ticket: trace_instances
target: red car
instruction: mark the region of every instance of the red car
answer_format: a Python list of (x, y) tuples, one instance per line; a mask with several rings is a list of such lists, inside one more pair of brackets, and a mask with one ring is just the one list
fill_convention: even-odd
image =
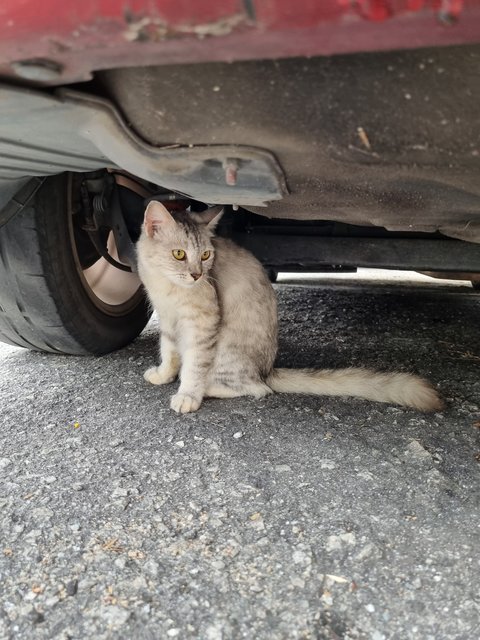
[(271, 269), (382, 267), (456, 273), (475, 282), (480, 271), (480, 46), (480, 0), (251, 0), (163, 0), (33, 1), (1, 0), (0, 17), (0, 340), (32, 349), (77, 354), (101, 354), (125, 345), (141, 331), (150, 315), (135, 270), (135, 249), (146, 201), (157, 197), (173, 208), (190, 206), (195, 211), (213, 204), (228, 205), (223, 232), (249, 248)]

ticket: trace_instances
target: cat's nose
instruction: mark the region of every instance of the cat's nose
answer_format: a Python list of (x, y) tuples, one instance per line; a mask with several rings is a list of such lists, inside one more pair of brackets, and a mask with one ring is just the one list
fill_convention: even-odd
[(191, 275), (196, 282), (202, 275), (201, 273), (191, 273)]

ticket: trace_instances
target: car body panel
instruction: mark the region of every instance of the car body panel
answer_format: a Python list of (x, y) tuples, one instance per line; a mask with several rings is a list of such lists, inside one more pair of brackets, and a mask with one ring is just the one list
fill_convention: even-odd
[(352, 52), (439, 46), (476, 42), (480, 34), (480, 0), (295, 0), (222, 0), (196, 0), (192, 2), (185, 0), (42, 0), (41, 6), (37, 1), (2, 0), (0, 7), (0, 75), (22, 81), (56, 85), (88, 80), (95, 70), (133, 66), (327, 55)]

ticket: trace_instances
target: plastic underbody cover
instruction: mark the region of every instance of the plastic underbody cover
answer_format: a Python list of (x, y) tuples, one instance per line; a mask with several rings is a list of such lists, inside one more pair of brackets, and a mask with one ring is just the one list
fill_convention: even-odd
[(274, 156), (268, 151), (254, 146), (225, 144), (185, 145), (172, 144), (152, 145), (139, 138), (125, 122), (110, 102), (87, 94), (66, 90), (58, 90), (55, 95), (0, 85), (0, 182), (18, 181), (25, 175), (35, 176), (59, 173), (63, 171), (88, 171), (104, 167), (119, 167), (168, 189), (208, 203), (264, 206), (270, 201), (281, 198), (286, 192), (283, 173)]

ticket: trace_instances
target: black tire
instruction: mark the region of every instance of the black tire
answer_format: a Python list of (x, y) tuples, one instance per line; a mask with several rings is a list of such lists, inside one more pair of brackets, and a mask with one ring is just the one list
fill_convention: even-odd
[[(138, 280), (132, 274), (125, 294), (121, 286), (114, 305), (97, 297), (85, 277), (76, 241), (71, 212), (71, 197), (79, 178), (63, 174), (47, 178), (35, 195), (21, 211), (0, 229), (0, 341), (38, 351), (79, 355), (101, 355), (122, 347), (131, 342), (143, 329), (149, 318), (148, 306)], [(92, 247), (89, 247), (89, 265), (105, 259), (92, 255)], [(124, 273), (113, 267), (109, 277), (114, 279)]]
[(480, 281), (478, 280), (473, 280), (472, 282), (471, 280), (472, 287), (476, 290), (480, 291)]

